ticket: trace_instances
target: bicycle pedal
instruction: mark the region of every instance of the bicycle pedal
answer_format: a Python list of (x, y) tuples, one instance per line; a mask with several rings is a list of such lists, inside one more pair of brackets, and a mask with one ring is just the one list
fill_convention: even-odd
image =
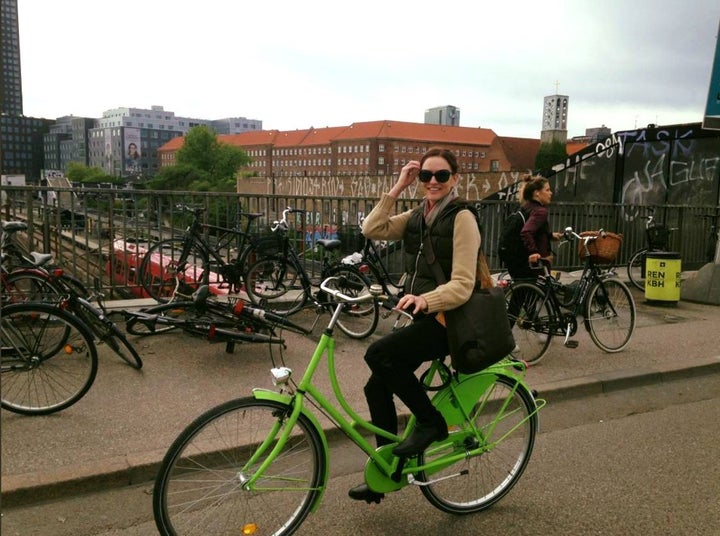
[(579, 346), (579, 342), (576, 340), (568, 340), (564, 345), (565, 347), (574, 349), (578, 347)]

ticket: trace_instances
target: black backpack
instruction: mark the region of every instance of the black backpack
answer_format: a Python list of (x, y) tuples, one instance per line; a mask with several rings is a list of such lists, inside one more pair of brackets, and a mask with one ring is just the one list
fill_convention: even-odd
[(521, 208), (509, 215), (504, 222), (501, 232), (498, 244), (498, 257), (505, 267), (512, 266), (517, 266), (527, 262), (528, 253), (521, 239), (520, 233), (529, 216), (529, 212)]

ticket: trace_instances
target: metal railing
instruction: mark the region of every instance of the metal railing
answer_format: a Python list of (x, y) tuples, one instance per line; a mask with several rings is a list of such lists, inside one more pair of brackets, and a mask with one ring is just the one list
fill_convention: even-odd
[[(260, 212), (266, 215), (254, 221), (252, 232), (260, 235), (270, 233), (269, 226), (287, 206), (306, 210), (304, 218), (299, 216), (294, 225), (296, 245), (306, 256), (309, 271), (318, 263), (312, 262), (317, 240), (321, 238), (338, 238), (343, 242), (342, 255), (360, 251), (364, 240), (358, 226), (359, 219), (366, 215), (377, 202), (377, 198), (320, 197), (193, 192), (99, 189), (53, 189), (34, 187), (2, 187), (2, 218), (23, 220), (29, 223), (28, 233), (21, 238), (26, 249), (52, 253), (65, 268), (87, 282), (100, 278), (104, 287), (117, 296), (129, 295), (137, 283), (133, 279), (132, 267), (124, 265), (124, 254), (165, 238), (182, 234), (192, 216), (188, 209), (205, 206), (205, 223), (230, 228), (237, 224), (239, 212)], [(550, 222), (555, 231), (571, 225), (577, 231), (604, 229), (622, 234), (624, 238), (617, 264), (626, 264), (631, 254), (645, 244), (645, 221), (641, 217), (647, 214), (649, 207), (607, 204), (555, 203), (550, 206)], [(696, 269), (708, 262), (708, 248), (712, 247), (711, 228), (720, 213), (720, 207), (696, 206), (655, 206), (655, 219), (678, 229), (670, 237), (670, 250), (680, 253), (684, 269)], [(492, 271), (501, 270), (496, 250), (499, 234), (506, 217), (517, 208), (516, 203), (505, 201), (482, 201), (477, 203), (483, 229), (483, 247)], [(563, 270), (573, 270), (582, 267), (577, 252), (568, 248), (559, 248), (554, 267)], [(402, 247), (385, 252), (384, 261), (392, 274), (400, 275), (403, 271)], [(420, 200), (400, 199), (397, 203), (397, 212), (416, 207)], [(235, 253), (230, 246), (225, 254), (230, 257)]]

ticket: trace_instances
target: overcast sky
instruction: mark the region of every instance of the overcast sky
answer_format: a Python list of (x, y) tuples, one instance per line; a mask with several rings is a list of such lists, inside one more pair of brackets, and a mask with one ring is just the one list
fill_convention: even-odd
[(209, 119), (240, 116), (263, 121), (263, 128), (286, 130), (348, 125), (359, 121), (392, 120), (423, 122), (426, 108), (448, 105), (460, 107), (461, 126), (490, 128), (500, 136), (540, 137), (543, 97), (557, 93), (569, 96), (568, 136), (584, 135), (585, 129), (605, 125), (618, 132), (653, 123), (667, 124), (703, 121), (720, 17), (720, 0), (521, 0), (498, 2), (471, 0), (366, 0), (355, 2), (336, 0), (276, 0), (271, 2), (219, 0), (18, 0), (24, 103), (26, 116), (52, 118), (67, 115), (97, 117), (110, 108), (160, 105), (179, 116)]

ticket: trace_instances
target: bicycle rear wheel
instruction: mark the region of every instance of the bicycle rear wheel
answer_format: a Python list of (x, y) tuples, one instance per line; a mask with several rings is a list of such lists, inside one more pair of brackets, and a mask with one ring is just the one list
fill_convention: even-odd
[[(154, 518), (160, 534), (206, 535), (247, 534), (288, 535), (295, 532), (322, 494), (327, 478), (326, 454), (320, 435), (312, 422), (302, 413), (292, 430), (286, 430), (286, 422), (292, 407), (280, 402), (243, 398), (227, 402), (208, 411), (200, 416), (179, 435), (165, 455), (154, 486), (153, 503)], [(247, 485), (278, 443), (278, 437), (287, 431), (289, 435), (287, 442), (254, 483)]]
[(35, 269), (26, 269), (20, 268), (10, 273), (3, 279), (2, 290), (2, 302), (6, 304), (12, 303), (35, 302), (57, 301), (58, 297), (63, 294), (62, 288), (52, 280), (50, 276), (39, 270)]
[(631, 284), (640, 290), (644, 290), (645, 286), (645, 280), (646, 258), (648, 249), (646, 248), (636, 252), (629, 260), (627, 268), (628, 277)]
[[(482, 454), (471, 456), (431, 474), (420, 473), (420, 480), (433, 483), (419, 488), (429, 502), (442, 511), (454, 514), (468, 514), (486, 509), (504, 497), (521, 477), (531, 456), (538, 427), (537, 408), (533, 395), (520, 383), (510, 376), (497, 376), (495, 381), (480, 397), (472, 411), (469, 422), (450, 430), (450, 444), (445, 442), (422, 453), (419, 463), (427, 463), (439, 458), (480, 448), (484, 449)], [(456, 475), (451, 478), (441, 479), (451, 475)]]
[(610, 353), (619, 352), (627, 346), (634, 332), (636, 311), (633, 298), (627, 286), (617, 279), (604, 279), (593, 286), (588, 294), (585, 324), (591, 338), (596, 345), (603, 350)]
[(249, 268), (245, 278), (245, 289), (251, 302), (256, 305), (280, 315), (290, 315), (300, 310), (305, 304), (308, 298), (302, 285), (299, 267), (284, 257), (275, 256), (264, 258), (254, 264)]
[(173, 238), (158, 242), (149, 248), (142, 260), (139, 271), (138, 278), (148, 295), (161, 303), (167, 302), (174, 297), (176, 288), (182, 289), (183, 293), (189, 295), (204, 283), (218, 283), (217, 274), (210, 273), (208, 255), (193, 243), (187, 256), (182, 255), (185, 242), (183, 238)]
[[(357, 304), (346, 303), (336, 324), (342, 332), (354, 339), (364, 339), (373, 333), (377, 327), (379, 316), (379, 306), (378, 299)], [(328, 270), (327, 276), (340, 278), (334, 282), (335, 287), (347, 296), (356, 297), (369, 293), (370, 280), (353, 266), (335, 266)], [(319, 290), (318, 295), (318, 302), (324, 303), (329, 297)]]
[(84, 324), (70, 313), (52, 305), (35, 303), (21, 303), (3, 306), (0, 315), (0, 341), (2, 348), (0, 355), (0, 367), (2, 384), (1, 397), (1, 407), (14, 412), (27, 415), (45, 415), (62, 410), (72, 405), (85, 395), (94, 381), (97, 370), (97, 355), (92, 335)]
[(516, 346), (511, 355), (516, 359), (521, 360), (529, 364), (536, 364), (545, 356), (549, 347), (553, 334), (551, 327), (552, 311), (543, 291), (535, 285), (530, 283), (513, 283), (506, 292), (506, 301), (508, 309), (508, 318), (512, 326), (512, 331)]

